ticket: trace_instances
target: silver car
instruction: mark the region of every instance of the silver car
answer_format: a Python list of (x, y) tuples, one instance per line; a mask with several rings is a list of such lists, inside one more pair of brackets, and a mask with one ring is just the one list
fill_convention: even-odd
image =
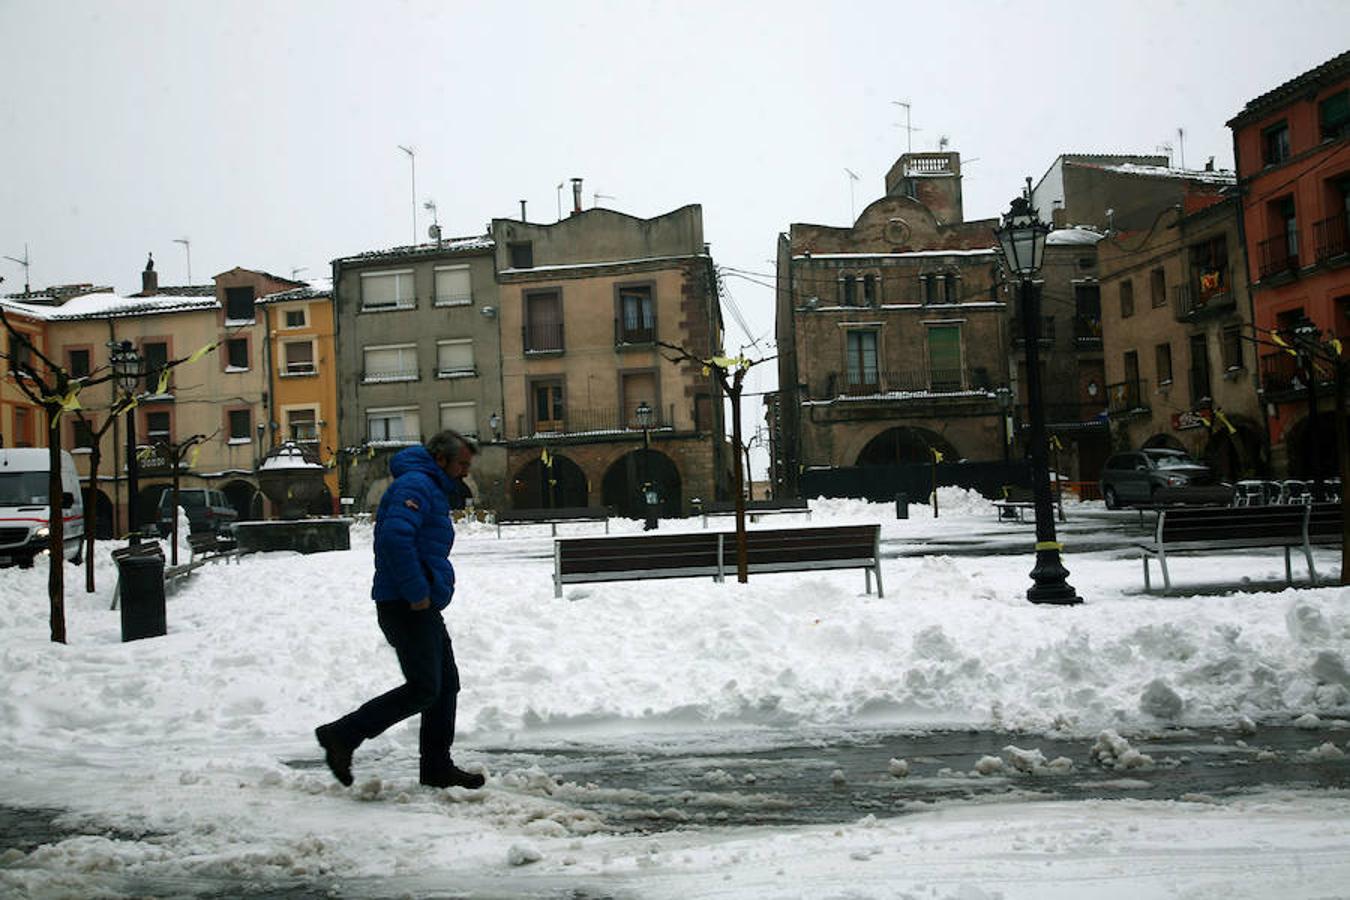
[[(1100, 476), (1100, 485), (1107, 508), (1116, 509), (1126, 505), (1145, 505), (1155, 503), (1158, 491), (1165, 491), (1169, 501), (1185, 502), (1188, 489), (1210, 488), (1216, 484), (1212, 469), (1182, 451), (1160, 448), (1151, 448), (1114, 454), (1107, 461)], [(1196, 499), (1211, 499), (1212, 490), (1195, 490)]]

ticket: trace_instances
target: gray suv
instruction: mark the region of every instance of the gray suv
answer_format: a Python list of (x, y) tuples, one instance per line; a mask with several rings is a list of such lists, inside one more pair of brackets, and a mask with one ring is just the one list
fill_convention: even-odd
[(1108, 509), (1117, 509), (1124, 505), (1151, 504), (1162, 498), (1157, 497), (1159, 491), (1165, 491), (1165, 498), (1171, 502), (1186, 502), (1190, 494), (1199, 502), (1213, 501), (1215, 480), (1212, 469), (1182, 451), (1160, 448), (1151, 448), (1114, 454), (1107, 460), (1100, 477), (1102, 495)]
[[(220, 538), (232, 537), (234, 525), (239, 515), (220, 491), (203, 488), (181, 488), (178, 493), (178, 505), (184, 509), (189, 521), (191, 535), (214, 535)], [(170, 535), (176, 514), (173, 508), (173, 492), (170, 488), (161, 495), (158, 513), (158, 526), (161, 535)]]

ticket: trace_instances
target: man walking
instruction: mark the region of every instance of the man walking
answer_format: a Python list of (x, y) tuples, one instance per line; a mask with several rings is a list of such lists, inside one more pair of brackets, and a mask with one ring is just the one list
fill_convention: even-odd
[(372, 591), (381, 630), (396, 653), (405, 683), (375, 698), (336, 721), (318, 727), (315, 733), (331, 772), (344, 785), (352, 785), (352, 755), (359, 743), (420, 712), (420, 782), (426, 786), (480, 788), (486, 783), (483, 775), (458, 769), (451, 757), (459, 679), (451, 644), (441, 613), (454, 596), (455, 574), (448, 557), (455, 536), (450, 511), (454, 499), (466, 489), (462, 482), (478, 449), (472, 441), (449, 429), (436, 434), (423, 446), (410, 447), (395, 454), (389, 464), (394, 478), (377, 509), (374, 543), (375, 569)]

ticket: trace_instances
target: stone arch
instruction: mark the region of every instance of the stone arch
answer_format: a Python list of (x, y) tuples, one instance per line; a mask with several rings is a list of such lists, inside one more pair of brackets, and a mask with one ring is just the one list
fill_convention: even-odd
[(101, 489), (96, 488), (91, 491), (86, 491), (85, 501), (86, 509), (92, 505), (93, 509), (94, 535), (97, 540), (110, 540), (115, 537), (116, 529), (116, 518), (114, 506), (110, 497)]
[[(224, 484), (220, 489), (230, 504), (238, 514), (238, 521), (245, 521), (261, 518), (261, 505), (260, 501), (255, 502), (255, 497), (259, 496), (259, 490), (251, 483), (241, 479), (235, 479)], [(255, 516), (255, 506), (258, 512)]]
[(1309, 418), (1306, 414), (1286, 429), (1284, 435), (1288, 471), (1290, 476), (1310, 479), (1319, 476), (1327, 477), (1337, 474), (1339, 454), (1338, 441), (1334, 422), (1331, 414), (1323, 412), (1318, 414), (1315, 446), (1311, 438)]
[(1189, 452), (1185, 446), (1175, 435), (1168, 433), (1155, 433), (1142, 443), (1141, 449), (1170, 449), (1185, 452)]
[(172, 484), (168, 482), (162, 482), (141, 486), (135, 499), (136, 519), (139, 528), (144, 529), (147, 525), (158, 524), (159, 508), (162, 495), (167, 492), (172, 490)]
[(618, 458), (605, 471), (602, 481), (602, 504), (615, 510), (617, 515), (628, 518), (643, 518), (645, 514), (645, 499), (642, 488), (645, 479), (653, 484), (659, 498), (659, 515), (664, 516), (682, 515), (684, 507), (682, 480), (677, 466), (670, 457), (658, 450), (645, 450), (640, 448)]
[(542, 456), (522, 465), (512, 477), (510, 490), (512, 509), (524, 509), (588, 506), (588, 481), (582, 467), (566, 456), (555, 453), (550, 455), (551, 466), (545, 466)]
[(1203, 451), (1203, 460), (1215, 473), (1218, 479), (1230, 482), (1266, 474), (1266, 468), (1262, 456), (1262, 443), (1260, 434), (1256, 427), (1245, 421), (1230, 416), (1235, 431), (1231, 432), (1220, 423), (1216, 423)]
[(931, 450), (936, 449), (942, 454), (945, 461), (954, 462), (961, 458), (959, 451), (947, 438), (929, 429), (910, 426), (897, 426), (885, 429), (871, 438), (857, 455), (854, 465), (860, 466), (929, 463), (933, 461)]

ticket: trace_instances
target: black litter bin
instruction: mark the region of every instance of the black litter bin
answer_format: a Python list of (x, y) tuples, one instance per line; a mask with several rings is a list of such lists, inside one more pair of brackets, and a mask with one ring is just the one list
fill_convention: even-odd
[(908, 500), (907, 493), (900, 492), (895, 495), (896, 511), (896, 519), (908, 519)]
[(164, 579), (165, 559), (158, 543), (148, 543), (115, 550), (112, 555), (118, 566), (122, 638), (124, 642), (166, 634), (166, 620)]

